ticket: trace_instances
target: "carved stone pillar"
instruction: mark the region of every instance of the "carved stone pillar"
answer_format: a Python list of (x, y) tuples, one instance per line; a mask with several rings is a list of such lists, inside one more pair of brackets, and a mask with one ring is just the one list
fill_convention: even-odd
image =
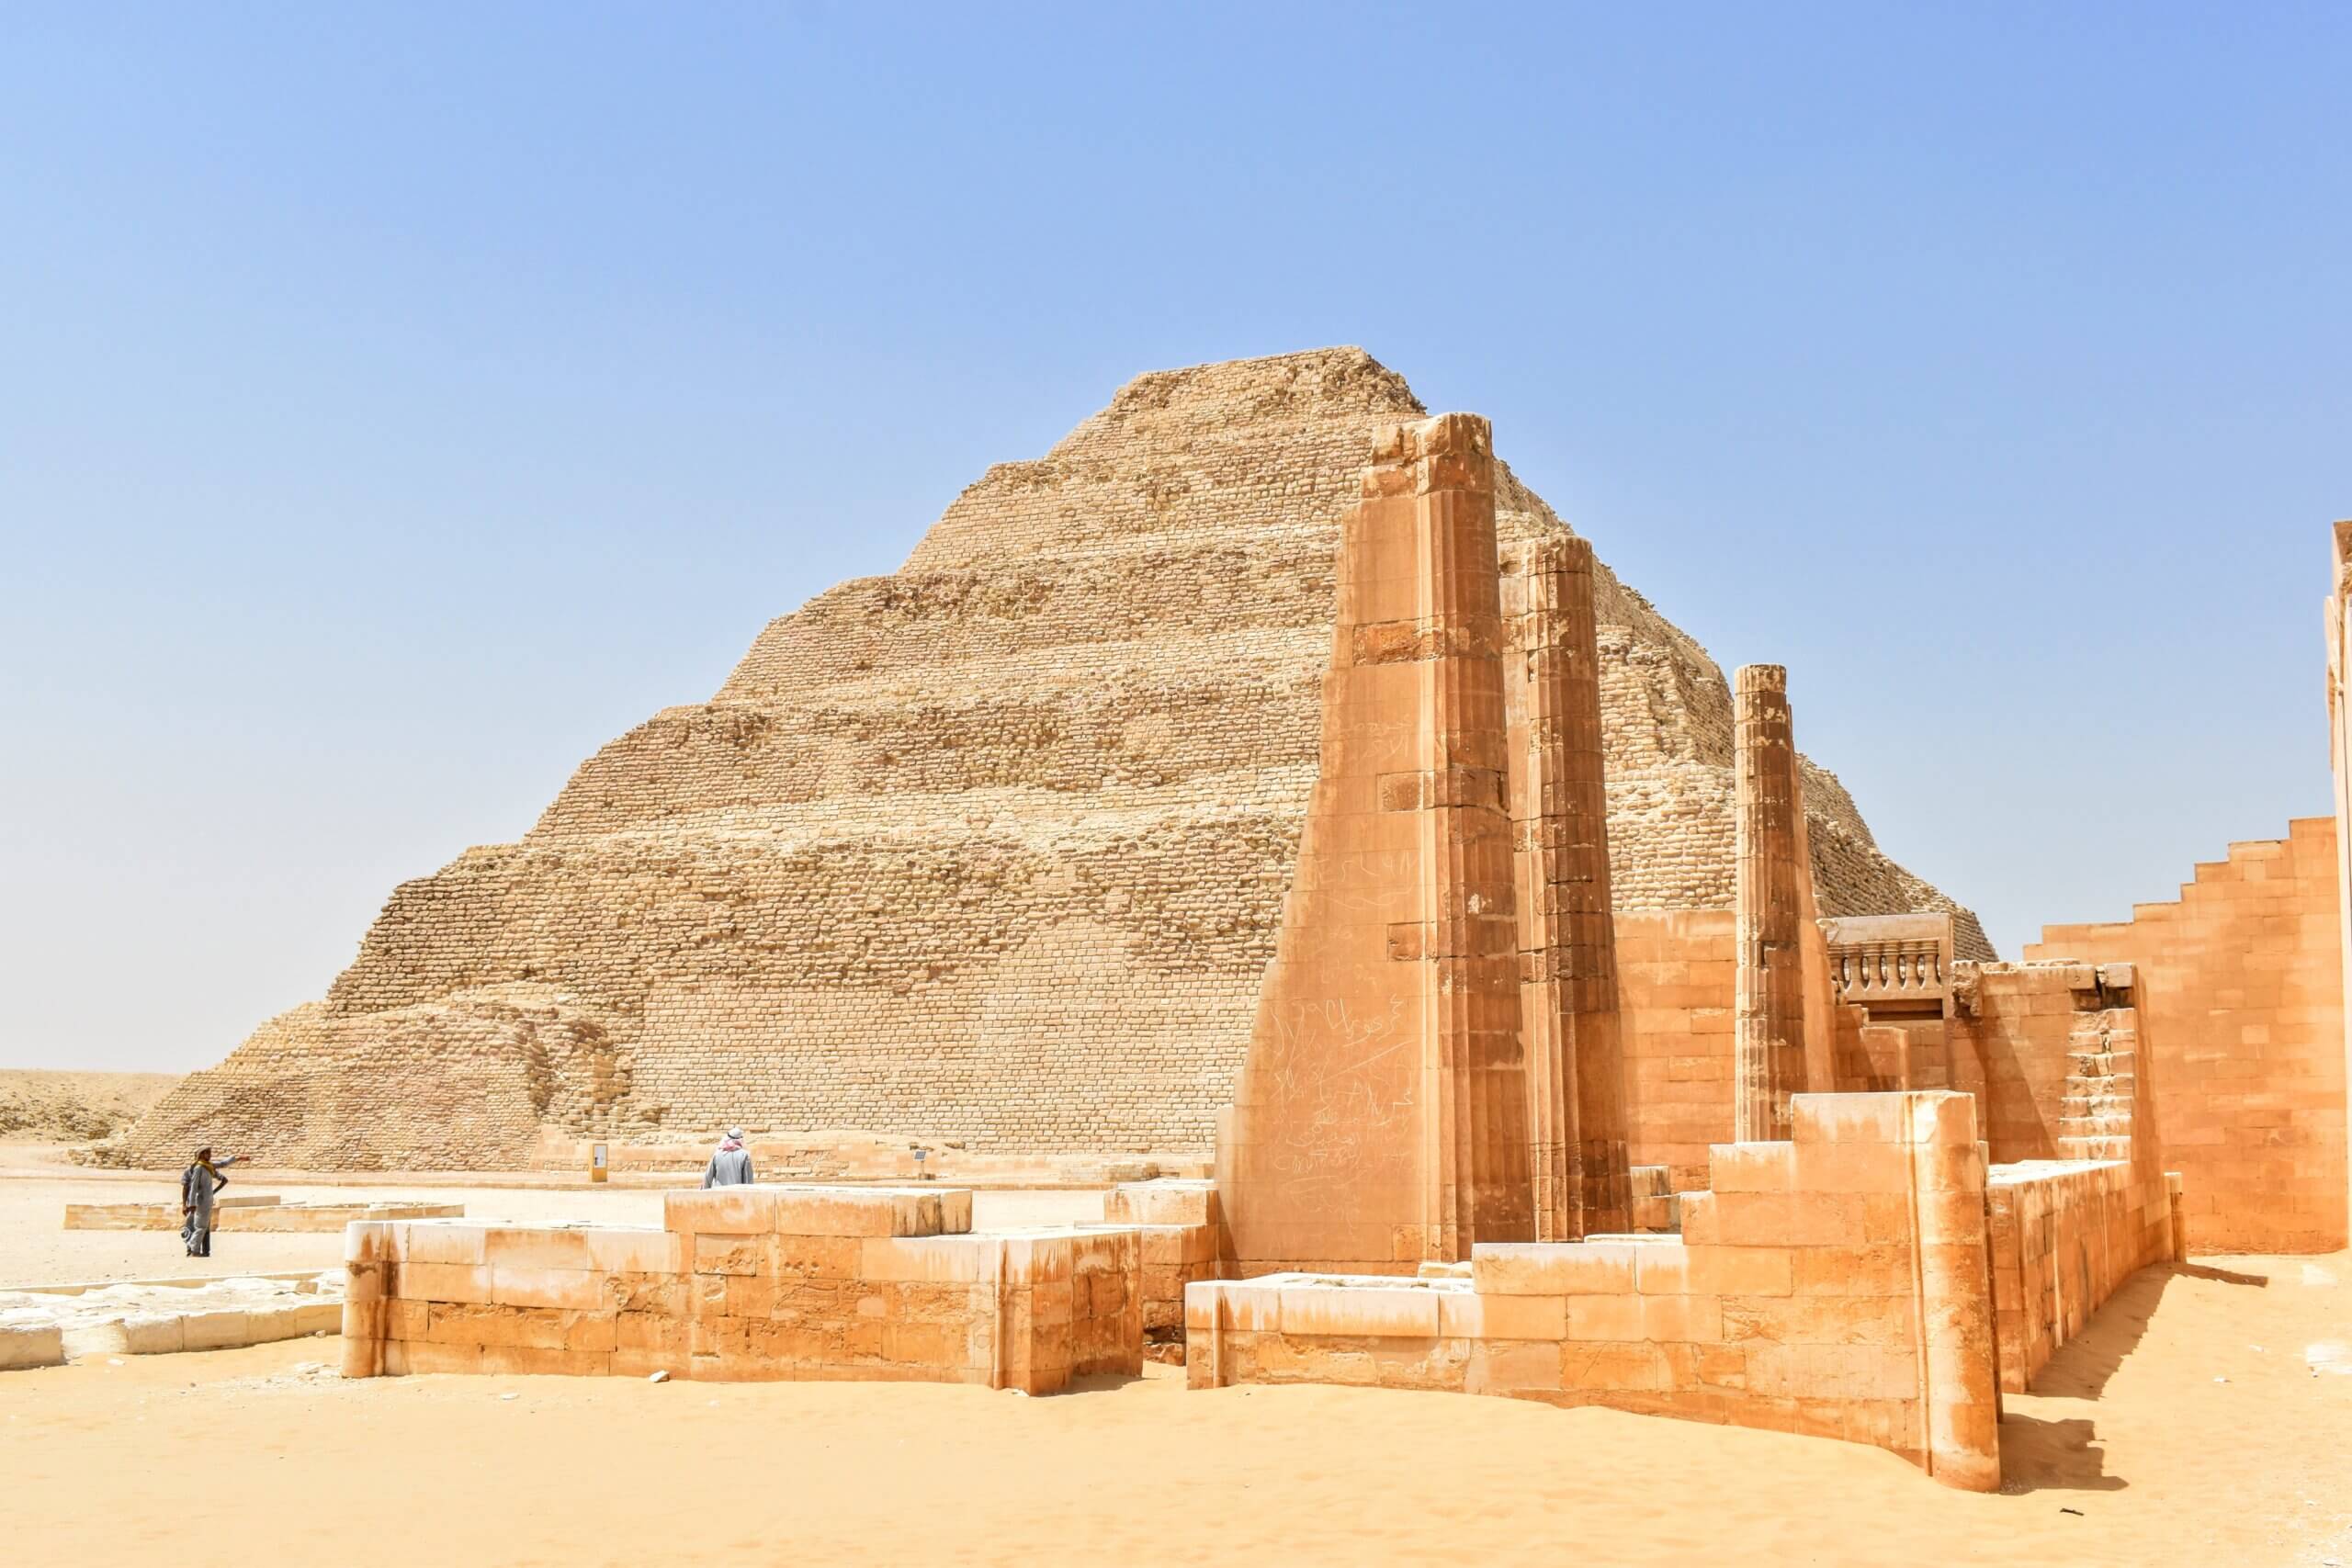
[(1736, 975), (1735, 1027), (1736, 1137), (1741, 1142), (1787, 1139), (1790, 1135), (1790, 1096), (1805, 1089), (1804, 1024), (1799, 820), (1801, 803), (1784, 667), (1749, 664), (1737, 670), (1735, 690)]
[(1512, 826), (1515, 844), (1522, 1027), (1526, 1061), (1536, 1239), (1553, 1241), (1632, 1229), (1624, 1077), (1617, 994), (1604, 779), (1592, 555), (1589, 541), (1556, 534), (1529, 547), (1522, 571), (1506, 583), (1509, 644), (1506, 694), (1510, 722)]
[(1377, 445), (1360, 502), (1343, 521), (1333, 656), (1324, 684), (1321, 767), (1232, 1114), (1220, 1140), (1219, 1178), (1234, 1260), (1250, 1273), (1285, 1267), (1410, 1273), (1422, 1260), (1466, 1260), (1474, 1240), (1532, 1238), (1525, 1071), (1521, 1051), (1511, 836), (1505, 798), (1506, 745), (1490, 430), (1484, 419), (1457, 413), (1399, 428)]

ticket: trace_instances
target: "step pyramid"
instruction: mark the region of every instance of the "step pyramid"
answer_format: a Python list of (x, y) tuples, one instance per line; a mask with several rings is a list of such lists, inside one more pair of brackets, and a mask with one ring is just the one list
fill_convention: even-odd
[[(1329, 651), (1338, 518), (1353, 500), (1374, 434), (1425, 412), (1403, 378), (1356, 348), (1340, 348), (1143, 375), (1041, 458), (993, 466), (953, 503), (897, 573), (845, 582), (769, 625), (715, 696), (661, 712), (588, 759), (521, 841), (469, 849), (436, 873), (400, 886), (325, 998), (267, 1021), (217, 1068), (194, 1075), (138, 1123), (121, 1154), (138, 1164), (178, 1165), (196, 1140), (319, 1168), (501, 1168), (523, 1158), (543, 1128), (625, 1138), (724, 1125), (864, 1129), (1016, 1150), (1205, 1150), (1241, 1061), (1317, 767), (1319, 679)], [(1727, 908), (1733, 890), (1731, 707), (1723, 674), (1702, 649), (1603, 568), (1598, 584), (1614, 888), (1621, 908)], [(1804, 765), (1823, 914), (1953, 910), (1961, 956), (1990, 956), (1974, 918), (1884, 857), (1836, 778)], [(1506, 554), (1563, 523), (1503, 468), (1498, 522)]]

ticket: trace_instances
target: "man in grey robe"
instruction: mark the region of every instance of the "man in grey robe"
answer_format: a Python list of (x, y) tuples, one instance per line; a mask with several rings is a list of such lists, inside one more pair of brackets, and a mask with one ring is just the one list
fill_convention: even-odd
[(751, 1156), (743, 1143), (743, 1135), (741, 1128), (729, 1128), (724, 1140), (710, 1158), (703, 1177), (702, 1187), (706, 1189), (723, 1186), (753, 1184), (754, 1178)]
[(188, 1257), (209, 1258), (216, 1194), (229, 1184), (222, 1170), (241, 1156), (226, 1156), (215, 1162), (209, 1145), (197, 1150), (194, 1163), (184, 1170), (182, 1183), (183, 1239)]

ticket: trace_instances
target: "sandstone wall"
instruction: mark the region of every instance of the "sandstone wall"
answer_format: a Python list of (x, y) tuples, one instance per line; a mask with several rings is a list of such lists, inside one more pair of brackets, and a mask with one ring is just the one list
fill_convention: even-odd
[(1888, 1448), (1951, 1485), (1990, 1491), (1999, 1483), (1993, 1301), (1986, 1250), (1984, 1162), (1965, 1095), (1795, 1096), (1790, 1141), (1720, 1146), (1712, 1153), (1712, 1191), (1685, 1195), (1683, 1236), (1634, 1242), (1476, 1245), (1467, 1277), (1373, 1281), (1299, 1273), (1187, 1288), (1186, 1364), (1192, 1387), (1321, 1382), (1487, 1393), (1566, 1405), (1588, 1404), (1827, 1437)]
[[(124, 1157), (175, 1166), (205, 1138), (285, 1164), (347, 1168), (506, 1166), (526, 1158), (540, 1126), (603, 1135), (723, 1123), (871, 1128), (1010, 1149), (1206, 1148), (1238, 1068), (1317, 769), (1317, 679), (1329, 655), (1339, 517), (1355, 497), (1374, 432), (1424, 412), (1403, 379), (1356, 349), (1339, 349), (1142, 376), (1040, 460), (995, 466), (956, 500), (898, 574), (846, 582), (769, 626), (714, 698), (659, 714), (590, 758), (521, 842), (479, 848), (399, 888), (326, 998), (266, 1023), (218, 1069), (196, 1075), (140, 1123)], [(1597, 575), (1613, 890), (1620, 908), (1727, 908), (1731, 897), (1730, 703), (1722, 673), (1699, 646), (1603, 569)], [(1823, 914), (1956, 908), (1880, 854), (1842, 787), (1809, 762), (1804, 776)], [(1498, 467), (1497, 528), (1506, 553), (1561, 523), (1544, 503)], [(1955, 909), (1960, 953), (1989, 953), (1972, 916)]]
[(1711, 1147), (1734, 1137), (1733, 1032), (1736, 941), (1734, 914), (1724, 910), (1628, 913), (1618, 917), (1618, 972), (1626, 1061), (1630, 1162), (1667, 1168), (1670, 1190), (1701, 1190), (1707, 1186)]
[(356, 1222), (345, 1231), (349, 1287), (342, 1314), (345, 1376), (435, 1373), (671, 1376), (713, 1381), (842, 1380), (950, 1382), (1046, 1394), (1076, 1376), (1141, 1371), (1138, 1229), (1105, 1226), (972, 1234), (968, 1190), (741, 1187), (667, 1194), (662, 1230)]
[(2167, 1164), (2182, 1173), (2189, 1244), (2197, 1251), (2304, 1252), (2333, 1250), (2346, 1245), (2346, 1196), (2345, 1022), (2335, 821), (2327, 818), (2294, 820), (2285, 840), (2233, 844), (2223, 861), (2200, 864), (2177, 902), (2138, 905), (2130, 922), (2047, 927), (2029, 957), (2132, 964), (2139, 977), (2139, 1010)]

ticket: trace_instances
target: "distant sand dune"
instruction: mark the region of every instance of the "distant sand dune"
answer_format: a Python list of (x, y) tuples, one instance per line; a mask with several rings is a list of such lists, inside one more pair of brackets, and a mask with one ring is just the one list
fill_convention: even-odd
[(87, 1072), (0, 1068), (0, 1138), (30, 1141), (79, 1142), (104, 1138), (124, 1129), (183, 1078), (180, 1074)]

